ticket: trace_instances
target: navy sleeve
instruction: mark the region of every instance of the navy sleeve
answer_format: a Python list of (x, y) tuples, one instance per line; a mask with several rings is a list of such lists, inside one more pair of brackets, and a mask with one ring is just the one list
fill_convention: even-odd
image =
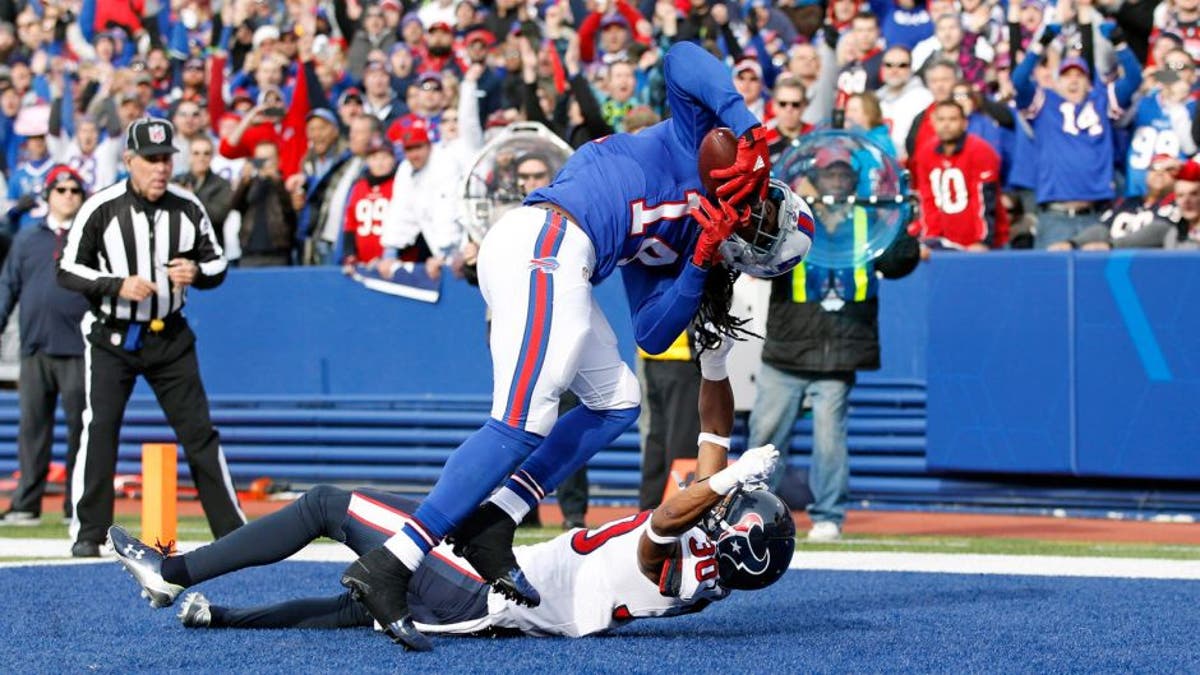
[(681, 42), (672, 46), (665, 57), (664, 70), (667, 88), (667, 96), (676, 135), (685, 147), (697, 149), (705, 134), (719, 123), (729, 127), (739, 136), (760, 123), (747, 108), (743, 99), (734, 88), (729, 70), (713, 56), (694, 43)]
[(622, 267), (622, 276), (632, 315), (635, 338), (638, 346), (649, 354), (659, 354), (666, 350), (686, 328), (696, 313), (703, 293), (708, 271), (696, 266), (688, 259), (678, 277), (653, 273), (647, 268), (636, 264)]
[(16, 304), (21, 292), (21, 280), (20, 275), (21, 259), (24, 254), (26, 236), (17, 236), (0, 272), (0, 327), (7, 325), (8, 319)]

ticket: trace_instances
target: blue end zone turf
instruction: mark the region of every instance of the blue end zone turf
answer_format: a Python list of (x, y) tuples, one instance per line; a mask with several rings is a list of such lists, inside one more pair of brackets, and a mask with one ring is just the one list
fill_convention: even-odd
[[(738, 594), (698, 615), (632, 623), (610, 635), (580, 640), (523, 638), (495, 639), (435, 637), (435, 652), (409, 654), (369, 630), (190, 630), (180, 627), (172, 609), (152, 610), (140, 598), (133, 580), (116, 564), (0, 569), (0, 669), (6, 672), (185, 669), (212, 672), (448, 672), (729, 672), (737, 669), (771, 673), (873, 671), (932, 672), (1199, 672), (1200, 582), (934, 574), (791, 571), (770, 591)], [(267, 568), (248, 570), (196, 586), (218, 604), (252, 605), (298, 597), (337, 594), (341, 564), (285, 563)]]

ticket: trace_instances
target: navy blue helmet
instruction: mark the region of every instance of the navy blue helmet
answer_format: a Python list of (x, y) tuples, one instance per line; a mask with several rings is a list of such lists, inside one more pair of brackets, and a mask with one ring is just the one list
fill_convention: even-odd
[(715, 507), (704, 520), (703, 527), (716, 543), (720, 586), (728, 589), (754, 590), (766, 587), (778, 580), (787, 570), (795, 550), (795, 528), (790, 509), (778, 496), (766, 490), (741, 491), (737, 490)]

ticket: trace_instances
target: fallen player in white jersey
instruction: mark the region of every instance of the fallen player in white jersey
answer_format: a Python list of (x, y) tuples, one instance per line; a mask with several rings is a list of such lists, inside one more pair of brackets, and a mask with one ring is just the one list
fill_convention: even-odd
[[(778, 497), (757, 487), (771, 474), (779, 453), (770, 445), (746, 451), (736, 463), (725, 468), (728, 438), (732, 425), (732, 394), (728, 380), (703, 380), (700, 399), (701, 429), (698, 476), (708, 476), (674, 495), (656, 509), (615, 520), (591, 530), (575, 529), (546, 542), (514, 549), (521, 567), (542, 594), (542, 603), (533, 609), (504, 598), (444, 545), (436, 549), (415, 574), (407, 596), (416, 622), (422, 632), (466, 634), (501, 632), (576, 637), (597, 633), (634, 619), (670, 616), (698, 611), (736, 589), (758, 589), (773, 583), (786, 571), (794, 551), (794, 526), (789, 509)], [(204, 547), (182, 555), (166, 557), (116, 526), (109, 531), (114, 550), (156, 608), (171, 605), (185, 588), (234, 570), (281, 561), (322, 535), (341, 542), (359, 553), (372, 549), (400, 528), (418, 504), (414, 500), (381, 491), (364, 489), (351, 492), (328, 486), (317, 486), (286, 508), (253, 522)], [(185, 627), (324, 628), (373, 626), (369, 613), (348, 595), (296, 600), (257, 608), (234, 608), (213, 604), (198, 592), (186, 596), (179, 615)]]

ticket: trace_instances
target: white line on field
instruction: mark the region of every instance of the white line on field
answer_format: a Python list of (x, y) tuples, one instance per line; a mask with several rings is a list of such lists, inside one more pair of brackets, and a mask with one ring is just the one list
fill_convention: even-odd
[[(1200, 560), (1181, 560), (1098, 557), (1013, 555), (827, 551), (801, 552), (796, 553), (791, 564), (791, 569), (808, 570), (860, 571), (1087, 577), (1200, 580)], [(69, 558), (70, 543), (66, 540), (44, 539), (0, 539), (0, 558), (29, 558), (37, 560), (0, 563), (0, 568), (42, 565), (113, 562), (111, 554), (102, 559), (78, 560)], [(314, 543), (288, 559), (295, 561), (328, 562), (351, 562), (357, 557), (349, 548), (337, 543)], [(204, 542), (179, 543), (180, 550), (187, 551), (201, 546)]]
[(1109, 577), (1151, 579), (1181, 579), (1200, 580), (1200, 560), (1176, 560), (1135, 558), (969, 554), (866, 552), (808, 552), (798, 551), (791, 562), (792, 569), (970, 574), (1087, 577)]

